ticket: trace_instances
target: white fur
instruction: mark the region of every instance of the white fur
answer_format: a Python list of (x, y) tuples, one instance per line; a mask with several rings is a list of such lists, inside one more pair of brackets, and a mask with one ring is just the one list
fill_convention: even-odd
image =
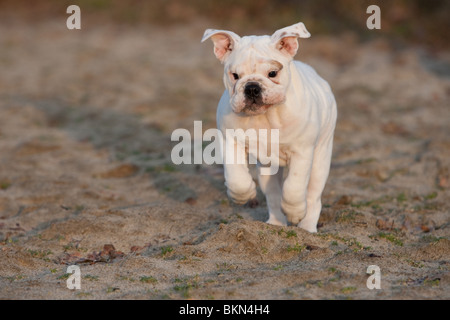
[[(285, 225), (289, 222), (311, 232), (316, 232), (321, 209), (321, 196), (329, 173), (334, 132), (337, 114), (336, 102), (329, 86), (310, 66), (292, 59), (298, 48), (297, 38), (310, 36), (302, 22), (276, 31), (272, 36), (250, 36), (241, 38), (234, 33), (222, 30), (207, 30), (202, 41), (215, 35), (220, 35), (214, 51), (220, 53), (219, 59), (224, 65), (224, 82), (226, 89), (219, 103), (217, 113), (217, 126), (225, 135), (225, 129), (279, 129), (278, 157), (281, 168), (276, 175), (258, 175), (259, 186), (266, 196), (269, 213), (268, 224)], [(250, 173), (248, 164), (230, 164), (224, 163), (226, 185), (229, 196), (237, 203), (244, 203), (256, 197), (256, 185)], [(259, 83), (263, 91), (263, 106), (253, 111), (246, 112), (243, 89), (249, 81)], [(267, 78), (267, 72), (282, 66), (276, 78)], [(231, 141), (224, 143), (234, 143), (235, 150), (246, 147)], [(236, 82), (231, 73), (239, 73), (240, 77)]]

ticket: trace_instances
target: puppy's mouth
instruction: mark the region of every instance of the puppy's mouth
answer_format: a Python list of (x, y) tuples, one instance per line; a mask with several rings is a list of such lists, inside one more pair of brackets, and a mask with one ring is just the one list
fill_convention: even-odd
[(260, 101), (246, 101), (244, 108), (240, 112), (247, 115), (255, 115), (265, 113), (272, 105), (265, 104)]
[(252, 98), (246, 97), (245, 100), (245, 105), (244, 109), (254, 110), (260, 108), (263, 104), (262, 98), (261, 96), (255, 97), (257, 98), (251, 97)]
[(245, 100), (244, 101), (244, 107), (240, 112), (249, 115), (254, 115), (263, 113), (272, 105), (265, 104), (263, 101), (262, 92), (263, 90), (259, 84), (255, 82), (250, 82), (246, 84), (244, 91)]

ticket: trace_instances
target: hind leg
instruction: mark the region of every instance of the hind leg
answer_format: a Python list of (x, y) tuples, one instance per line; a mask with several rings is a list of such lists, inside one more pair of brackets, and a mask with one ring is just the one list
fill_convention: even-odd
[(283, 174), (283, 168), (279, 168), (278, 172), (273, 175), (261, 175), (259, 172), (258, 176), (259, 184), (262, 191), (265, 195), (268, 209), (269, 213), (269, 218), (266, 222), (270, 224), (286, 226), (287, 222), (286, 218), (281, 209), (281, 198), (282, 196), (281, 185)]
[(311, 170), (311, 174), (307, 190), (307, 195), (306, 199), (307, 205), (307, 212), (304, 218), (299, 222), (298, 226), (310, 232), (317, 232), (317, 225), (322, 208), (321, 197), (324, 188), (329, 174), (331, 160), (333, 140), (331, 136), (316, 147), (314, 154), (313, 162)]

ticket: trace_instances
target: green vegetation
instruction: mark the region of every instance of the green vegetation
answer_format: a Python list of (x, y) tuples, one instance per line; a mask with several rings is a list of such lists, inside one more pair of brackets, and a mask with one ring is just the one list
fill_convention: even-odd
[(84, 298), (92, 296), (92, 294), (88, 292), (80, 292), (76, 293), (76, 296), (79, 298)]
[(56, 278), (59, 280), (66, 280), (73, 274), (69, 273), (66, 273), (60, 276)]
[(136, 280), (136, 279), (132, 277), (126, 276), (117, 275), (117, 279), (120, 280), (124, 280), (132, 282), (135, 282)]
[(197, 289), (199, 286), (198, 280), (198, 276), (194, 276), (196, 277), (190, 278), (181, 279), (177, 278), (173, 282), (177, 283), (173, 288), (174, 291), (179, 293), (181, 294), (183, 298), (187, 299), (191, 297), (191, 290), (193, 289)]
[(18, 280), (21, 280), (25, 278), (25, 276), (20, 274), (17, 274), (19, 275), (7, 277), (5, 278), (11, 282)]
[(396, 200), (400, 203), (401, 203), (407, 200), (407, 196), (403, 193), (399, 193), (401, 194), (397, 195)]
[(169, 253), (173, 252), (173, 247), (171, 246), (164, 246), (166, 247), (161, 247), (161, 255), (164, 256)]
[(355, 221), (357, 217), (363, 217), (364, 215), (360, 212), (353, 210), (344, 210), (342, 211), (337, 213), (336, 216), (336, 222), (348, 222)]
[(406, 259), (406, 262), (410, 265), (416, 268), (423, 268), (424, 266), (424, 264), (422, 262), (413, 260), (411, 259)]
[(345, 294), (349, 294), (354, 292), (354, 290), (355, 292), (357, 288), (352, 286), (347, 286), (349, 287), (345, 287), (341, 289), (341, 292)]
[(99, 279), (99, 277), (98, 276), (88, 275), (90, 274), (83, 276), (83, 280), (84, 279), (92, 281), (98, 281)]
[(142, 276), (139, 281), (143, 283), (149, 283), (153, 284), (157, 283), (157, 279), (151, 276)]
[(442, 239), (445, 239), (445, 237), (438, 237), (431, 235), (427, 234), (429, 235), (425, 235), (420, 238), (421, 242), (430, 243), (437, 242)]
[(9, 181), (5, 180), (1, 181), (0, 182), (0, 188), (1, 190), (5, 190), (9, 188), (11, 185), (11, 183)]
[(425, 199), (427, 200), (431, 200), (437, 197), (438, 193), (436, 191), (434, 192), (433, 192), (429, 194), (424, 196)]
[(43, 260), (48, 262), (49, 261), (51, 260), (47, 256), (53, 253), (49, 250), (35, 250), (27, 249), (28, 253), (34, 258), (42, 259)]
[(374, 237), (385, 239), (394, 244), (398, 246), (403, 246), (403, 242), (394, 235), (391, 233), (389, 233), (381, 232), (374, 236), (375, 235), (368, 236), (371, 238), (376, 238)]
[(281, 265), (277, 265), (272, 268), (272, 269), (276, 271), (284, 270), (282, 269), (285, 268)]
[(295, 252), (299, 253), (303, 251), (306, 247), (305, 245), (299, 245), (297, 242), (296, 245), (292, 246), (288, 245), (287, 250), (289, 252)]
[(293, 237), (297, 237), (297, 233), (293, 230), (288, 230), (290, 231), (285, 231), (286, 237), (287, 238)]
[(380, 204), (386, 203), (392, 201), (392, 197), (387, 195), (372, 200), (364, 201), (363, 201), (355, 203), (351, 203), (351, 206), (356, 208), (369, 207), (373, 208), (374, 209), (379, 209), (381, 208)]
[(425, 279), (423, 283), (424, 283), (424, 285), (432, 287), (435, 287), (440, 285), (440, 278), (430, 279), (426, 278), (428, 279)]

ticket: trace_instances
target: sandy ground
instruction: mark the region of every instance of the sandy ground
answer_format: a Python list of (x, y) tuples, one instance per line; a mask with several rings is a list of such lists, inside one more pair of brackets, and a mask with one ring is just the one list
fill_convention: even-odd
[[(450, 240), (449, 203), (450, 133), (449, 124), (450, 60), (448, 52), (428, 53), (419, 48), (396, 48), (383, 39), (359, 44), (351, 34), (335, 38), (316, 35), (302, 42), (297, 58), (312, 65), (331, 85), (336, 95), (339, 112), (331, 174), (323, 198), (324, 207), (317, 234), (310, 234), (295, 227), (278, 227), (264, 224), (267, 214), (264, 198), (259, 194), (259, 206), (254, 208), (233, 206), (227, 199), (221, 166), (196, 165), (176, 166), (172, 164), (170, 134), (176, 128), (193, 129), (193, 120), (202, 120), (204, 129), (215, 127), (215, 107), (223, 89), (221, 67), (213, 55), (211, 43), (199, 44), (204, 29), (214, 25), (205, 23), (166, 29), (146, 26), (104, 26), (84, 24), (82, 31), (69, 31), (60, 20), (33, 25), (2, 23), (0, 30), (0, 299), (422, 299), (450, 299)], [(75, 263), (81, 267), (81, 291), (66, 288), (67, 266)], [(381, 270), (381, 290), (369, 290), (366, 286), (368, 265), (378, 265)]]

